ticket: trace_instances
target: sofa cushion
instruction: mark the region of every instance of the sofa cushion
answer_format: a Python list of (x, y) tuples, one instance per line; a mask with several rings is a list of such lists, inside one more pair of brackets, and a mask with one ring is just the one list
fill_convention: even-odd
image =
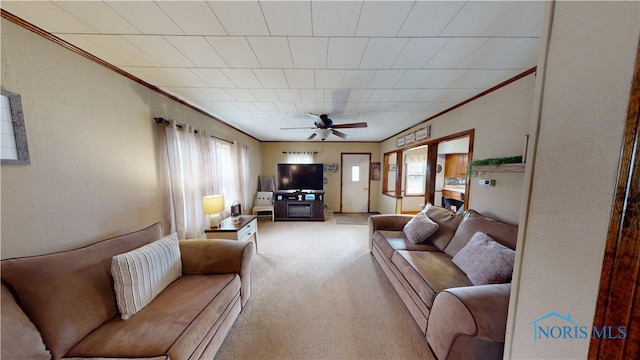
[(166, 287), (181, 276), (182, 270), (180, 251), (178, 244), (177, 232), (129, 252), (117, 255), (112, 258), (111, 272), (114, 280), (114, 287), (118, 306), (122, 319), (126, 320), (143, 308)]
[(223, 314), (228, 313), (235, 303), (239, 308), (240, 300), (240, 277), (236, 274), (225, 274), (221, 275), (184, 275), (170, 285), (143, 309), (126, 321), (116, 316), (95, 330), (80, 342), (69, 352), (68, 356), (83, 357), (109, 357), (132, 358), (168, 355), (170, 359), (190, 359), (194, 350), (205, 338), (209, 332), (217, 330), (216, 324), (225, 320)]
[(406, 237), (411, 243), (416, 244), (422, 242), (426, 240), (438, 230), (438, 224), (434, 222), (430, 219), (425, 214), (421, 212), (414, 217), (403, 227), (403, 231)]
[(113, 286), (113, 281), (110, 273), (111, 259), (114, 255), (132, 250), (162, 237), (161, 224), (157, 223), (145, 229), (99, 242), (79, 249), (39, 256), (2, 260), (1, 273), (3, 281), (9, 284), (15, 293), (23, 310), (40, 331), (47, 347), (56, 359), (64, 356), (71, 347), (100, 325), (118, 313)]
[(22, 310), (15, 300), (13, 295), (2, 283), (1, 290), (1, 335), (1, 354), (0, 358), (7, 359), (28, 359), (32, 360), (47, 359), (51, 359), (51, 354), (46, 349), (40, 334), (34, 325)]
[(440, 250), (444, 251), (444, 250), (450, 242), (463, 218), (463, 214), (458, 214), (443, 208), (435, 206), (427, 202), (427, 204), (422, 212), (430, 219), (439, 225), (437, 231), (428, 240)]
[(513, 225), (507, 224), (502, 222), (482, 215), (473, 210), (469, 209), (465, 213), (463, 218), (458, 227), (453, 238), (444, 251), (453, 257), (459, 250), (463, 248), (477, 231), (481, 231), (489, 236), (493, 239), (511, 249), (515, 249), (517, 240), (518, 227)]
[(469, 241), (452, 259), (453, 263), (459, 267), (475, 285), (481, 285), (505, 283), (511, 279), (515, 257), (515, 251), (497, 242), (482, 232), (476, 232)]
[(416, 244), (410, 242), (402, 231), (379, 230), (374, 232), (373, 239), (373, 245), (379, 248), (380, 252), (387, 258), (391, 260), (393, 253), (397, 250), (424, 251), (441, 251), (428, 241)]
[(472, 285), (472, 283), (461, 269), (452, 263), (450, 256), (445, 253), (438, 251), (411, 251), (399, 250), (394, 253), (392, 261), (413, 289), (427, 306), (431, 308), (436, 294), (440, 291), (453, 287), (466, 286)]

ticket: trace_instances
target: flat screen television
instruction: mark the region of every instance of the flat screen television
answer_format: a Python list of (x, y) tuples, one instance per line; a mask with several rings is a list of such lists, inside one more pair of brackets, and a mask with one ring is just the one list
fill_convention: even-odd
[(323, 190), (323, 164), (278, 164), (278, 190), (290, 190), (294, 191), (315, 190)]

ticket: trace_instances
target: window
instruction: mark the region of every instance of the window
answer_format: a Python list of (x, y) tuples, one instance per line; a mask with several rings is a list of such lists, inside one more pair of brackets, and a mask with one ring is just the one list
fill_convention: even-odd
[(428, 146), (422, 146), (406, 151), (405, 152), (405, 172), (406, 174), (404, 190), (404, 195), (424, 195), (426, 186), (427, 155)]
[(30, 159), (25, 128), (20, 95), (2, 90), (1, 103), (1, 111), (0, 122), (1, 126), (0, 155), (0, 163), (3, 165), (30, 165)]
[(352, 182), (359, 182), (360, 180), (360, 167), (359, 165), (355, 165), (353, 166), (352, 167), (352, 175), (351, 173)]

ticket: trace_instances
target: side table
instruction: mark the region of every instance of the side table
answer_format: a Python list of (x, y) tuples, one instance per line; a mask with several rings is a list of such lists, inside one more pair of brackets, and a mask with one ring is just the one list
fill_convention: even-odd
[(256, 249), (256, 255), (258, 252), (258, 239), (257, 216), (253, 215), (244, 215), (240, 217), (240, 222), (236, 224), (232, 223), (231, 218), (227, 218), (221, 221), (220, 226), (216, 228), (205, 229), (204, 231), (207, 239), (228, 239), (242, 241), (250, 241), (253, 236)]

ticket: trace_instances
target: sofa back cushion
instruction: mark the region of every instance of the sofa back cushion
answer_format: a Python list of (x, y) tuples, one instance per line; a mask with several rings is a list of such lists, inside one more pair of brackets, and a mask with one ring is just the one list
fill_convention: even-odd
[(0, 318), (1, 322), (1, 354), (0, 358), (7, 359), (19, 359), (42, 360), (51, 358), (51, 354), (46, 349), (41, 335), (36, 328), (16, 302), (13, 295), (3, 284), (1, 287), (1, 314)]
[(443, 251), (451, 241), (459, 225), (463, 218), (463, 214), (457, 214), (449, 210), (427, 203), (424, 210), (422, 211), (429, 219), (438, 224), (438, 229), (428, 240), (439, 249)]
[(157, 223), (145, 229), (99, 242), (79, 249), (45, 255), (4, 260), (1, 264), (1, 279), (11, 287), (24, 311), (40, 331), (47, 347), (51, 352), (55, 360), (64, 356), (71, 347), (100, 325), (118, 313), (110, 270), (112, 257), (139, 247), (162, 237), (161, 224)]
[(452, 257), (456, 255), (458, 251), (464, 247), (475, 233), (479, 231), (484, 233), (501, 244), (515, 251), (517, 237), (518, 227), (484, 216), (473, 210), (469, 209), (464, 214), (463, 218), (458, 227), (451, 241), (444, 251)]

